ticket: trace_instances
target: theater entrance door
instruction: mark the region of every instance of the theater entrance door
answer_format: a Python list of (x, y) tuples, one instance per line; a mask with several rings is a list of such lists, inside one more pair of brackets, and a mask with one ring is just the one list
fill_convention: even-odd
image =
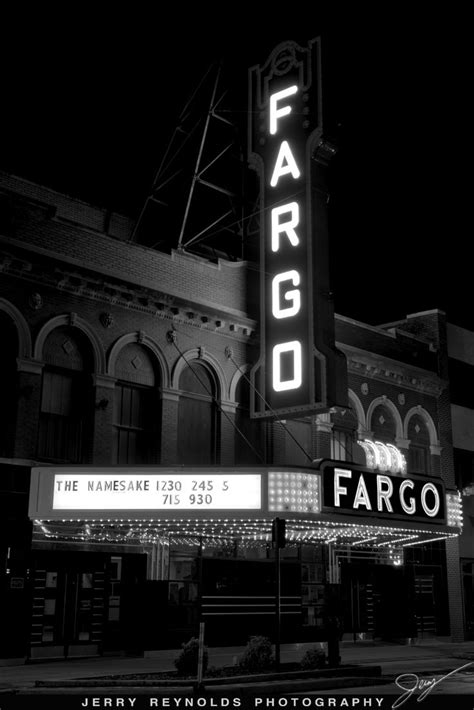
[(71, 554), (68, 559), (62, 555), (53, 553), (37, 556), (32, 581), (32, 611), (30, 645), (30, 659), (51, 658), (65, 658), (97, 655), (100, 651), (104, 626), (105, 576), (105, 559), (94, 555)]

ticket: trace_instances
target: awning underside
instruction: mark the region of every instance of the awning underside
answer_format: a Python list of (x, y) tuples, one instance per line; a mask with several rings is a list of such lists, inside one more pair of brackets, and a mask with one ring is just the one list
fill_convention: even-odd
[[(271, 519), (204, 519), (121, 520), (34, 520), (33, 539), (37, 541), (58, 541), (91, 544), (95, 543), (136, 545), (167, 544), (171, 542), (193, 546), (203, 543), (209, 546), (222, 544), (222, 540), (237, 539), (244, 544), (272, 543)], [(307, 544), (334, 543), (354, 546), (354, 548), (376, 548), (391, 547), (399, 549), (408, 546), (441, 540), (459, 535), (457, 529), (431, 529), (421, 523), (419, 528), (394, 527), (374, 524), (348, 523), (295, 519), (286, 517), (286, 544)]]

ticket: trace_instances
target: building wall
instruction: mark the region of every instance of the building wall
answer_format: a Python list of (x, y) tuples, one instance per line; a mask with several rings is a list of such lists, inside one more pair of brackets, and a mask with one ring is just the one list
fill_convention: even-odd
[(463, 495), (464, 521), (463, 533), (460, 539), (460, 557), (474, 559), (474, 425), (474, 389), (472, 385), (474, 381), (474, 333), (466, 329), (453, 324), (448, 324), (447, 328), (450, 381), (454, 455), (456, 482)]
[[(285, 422), (248, 422), (247, 441), (237, 445), (236, 416), (247, 410), (247, 402), (239, 401), (247, 385), (239, 387), (258, 355), (258, 270), (245, 262), (210, 261), (182, 252), (163, 253), (134, 244), (129, 238), (133, 226), (126, 219), (11, 176), (0, 174), (0, 190), (3, 194), (0, 242), (0, 326), (13, 344), (1, 363), (5, 382), (13, 383), (11, 410), (3, 419), (11, 421), (11, 432), (3, 442), (0, 464), (16, 467), (18, 480), (4, 492), (9, 500), (17, 486), (22, 492), (22, 509), (26, 519), (28, 465), (50, 461), (43, 446), (45, 420), (55, 423), (57, 403), (45, 401), (45, 384), (48, 371), (58, 387), (77, 387), (74, 372), (84, 371), (83, 387), (91, 391), (86, 413), (76, 425), (90, 429), (80, 462), (108, 465), (116, 462), (117, 443), (122, 432), (145, 437), (145, 425), (137, 434), (133, 427), (117, 422), (117, 395), (124, 383), (153, 390), (155, 407), (146, 412), (158, 419), (156, 452), (148, 463), (177, 464), (187, 461), (186, 438), (178, 436), (184, 399), (192, 410), (204, 412), (215, 435), (213, 463), (239, 464), (239, 451), (249, 464), (249, 442), (254, 463), (308, 465), (316, 458), (329, 458), (336, 446), (340, 456), (363, 463), (363, 453), (356, 440), (388, 436), (409, 459), (415, 446), (426, 456), (426, 475), (442, 477), (448, 488), (454, 488), (450, 401), (447, 386), (448, 371), (442, 358), (445, 333), (444, 315), (436, 310), (377, 328), (336, 315), (336, 341), (347, 360), (349, 380), (349, 407)], [(459, 599), (459, 572), (454, 554), (449, 555), (448, 582), (452, 601)], [(189, 364), (209, 378), (207, 386), (196, 376), (191, 394), (180, 385)], [(452, 635), (461, 636), (459, 602), (450, 602)], [(7, 534), (3, 537), (3, 555), (8, 545)], [(124, 352), (130, 353), (125, 363), (120, 360)]]

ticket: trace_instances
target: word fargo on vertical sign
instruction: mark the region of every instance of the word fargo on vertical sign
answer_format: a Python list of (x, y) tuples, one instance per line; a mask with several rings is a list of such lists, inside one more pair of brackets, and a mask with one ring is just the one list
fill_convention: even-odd
[(344, 355), (335, 349), (334, 316), (329, 283), (327, 212), (327, 194), (325, 190), (325, 173), (332, 148), (322, 137), (321, 73), (319, 39), (312, 39), (305, 49), (291, 40), (276, 47), (264, 65), (252, 67), (249, 72), (249, 164), (258, 172), (260, 181), (260, 260), (261, 344), (260, 357), (251, 374), (256, 394), (251, 410), (253, 417), (298, 416), (324, 410), (336, 405), (346, 406), (347, 372)]

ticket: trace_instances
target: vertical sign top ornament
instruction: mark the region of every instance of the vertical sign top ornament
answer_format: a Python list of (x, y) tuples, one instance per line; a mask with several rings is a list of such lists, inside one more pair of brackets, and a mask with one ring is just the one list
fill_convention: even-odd
[(260, 189), (261, 353), (251, 375), (255, 389), (261, 395), (252, 402), (252, 417), (299, 416), (327, 409), (336, 404), (346, 406), (347, 388), (347, 371), (344, 356), (335, 349), (333, 306), (330, 295), (326, 200), (321, 198), (322, 173), (324, 166), (313, 158), (322, 137), (322, 118), (320, 40), (316, 37), (305, 48), (292, 41), (284, 42), (275, 48), (263, 66), (253, 66), (249, 71), (249, 164), (259, 173)]

